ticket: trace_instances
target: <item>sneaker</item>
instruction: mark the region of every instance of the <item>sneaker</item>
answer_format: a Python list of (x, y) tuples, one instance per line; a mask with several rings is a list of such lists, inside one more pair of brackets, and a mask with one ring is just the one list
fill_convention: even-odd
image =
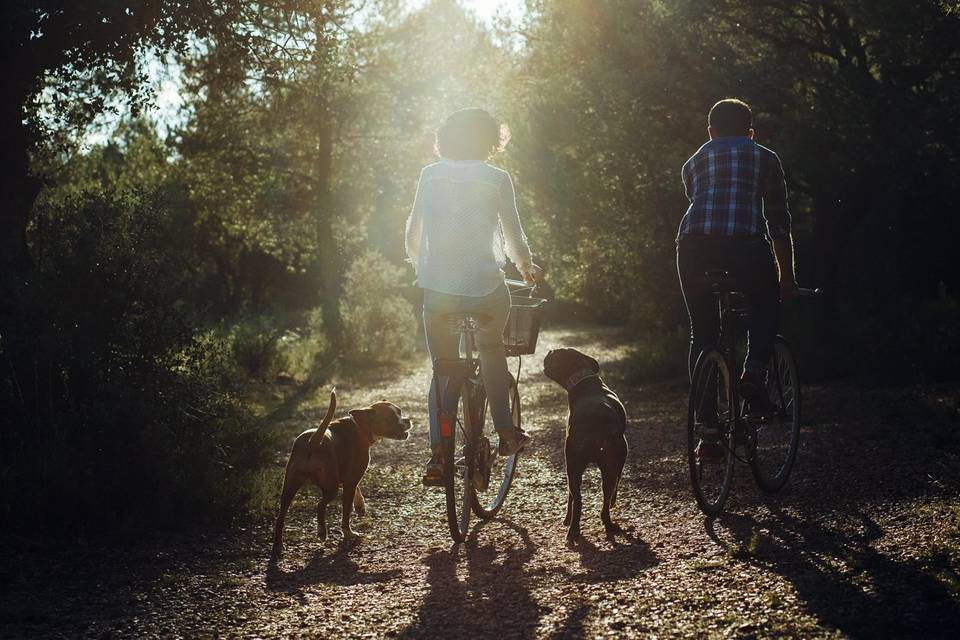
[(514, 428), (510, 430), (497, 431), (499, 438), (498, 451), (499, 455), (506, 457), (513, 455), (524, 448), (532, 439), (519, 428)]
[(776, 407), (769, 398), (762, 381), (758, 381), (756, 375), (750, 372), (744, 371), (740, 379), (739, 388), (741, 397), (747, 402), (751, 414), (756, 415), (770, 415), (776, 412)]
[(431, 485), (442, 484), (443, 480), (443, 461), (440, 454), (434, 453), (428, 461), (424, 470), (423, 481), (424, 485)]

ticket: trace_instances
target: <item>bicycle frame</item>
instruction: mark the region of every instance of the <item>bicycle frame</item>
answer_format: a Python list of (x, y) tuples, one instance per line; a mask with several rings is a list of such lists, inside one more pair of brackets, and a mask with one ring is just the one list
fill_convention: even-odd
[[(482, 383), (480, 363), (474, 356), (476, 322), (469, 318), (458, 319), (458, 329), (460, 336), (460, 356), (458, 360), (463, 366), (458, 375), (443, 375), (434, 370), (436, 397), (436, 407), (440, 428), (440, 436), (446, 438), (454, 437), (454, 430), (456, 426), (457, 404), (461, 398), (462, 387), (466, 384), (468, 392), (464, 398), (464, 413), (470, 416), (473, 423), (479, 409), (474, 406), (475, 391)], [(466, 439), (468, 443), (481, 434), (469, 433)], [(453, 382), (453, 388), (449, 387)]]
[(730, 372), (731, 398), (731, 406), (734, 411), (734, 422), (739, 422), (742, 417), (741, 412), (741, 403), (739, 395), (739, 386), (735, 379), (734, 373), (737, 369), (735, 361), (738, 336), (742, 336), (744, 332), (742, 321), (747, 317), (748, 313), (745, 309), (734, 306), (731, 300), (733, 296), (742, 294), (728, 291), (722, 291), (717, 293), (720, 317), (720, 330), (717, 343), (717, 347), (723, 355), (725, 361)]

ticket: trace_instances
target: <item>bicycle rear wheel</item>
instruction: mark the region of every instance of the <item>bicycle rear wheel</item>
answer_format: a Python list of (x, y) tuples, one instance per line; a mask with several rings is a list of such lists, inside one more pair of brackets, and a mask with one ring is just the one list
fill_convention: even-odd
[[(483, 431), (477, 430), (480, 435), (477, 439), (478, 446), (477, 465), (474, 484), (474, 498), (472, 502), (473, 511), (480, 518), (488, 520), (496, 516), (503, 505), (515, 474), (519, 452), (507, 457), (498, 456), (495, 445)], [(511, 374), (508, 394), (514, 427), (521, 427), (521, 413), (519, 392), (517, 384)], [(479, 429), (483, 428), (487, 417), (489, 404), (483, 387), (478, 387), (478, 396), (476, 406), (481, 407), (477, 423)], [(492, 428), (486, 432), (492, 434)]]
[(457, 413), (453, 418), (453, 424), (447, 426), (441, 418), (441, 435), (443, 448), (444, 470), (444, 481), (448, 523), (453, 542), (464, 542), (469, 527), (473, 489), (473, 455), (470, 444), (473, 431), (473, 421), (470, 414), (471, 403), (468, 396), (471, 392), (470, 385), (464, 384), (461, 390)]
[[(702, 353), (695, 366), (688, 407), (688, 459), (693, 492), (699, 507), (708, 516), (716, 516), (723, 508), (732, 484), (734, 459), (732, 438), (734, 423), (737, 417), (732, 397), (730, 371), (722, 354), (713, 348)], [(718, 460), (701, 460), (697, 448), (704, 437), (704, 432), (710, 424), (719, 431), (719, 444), (722, 452)]]
[(789, 346), (783, 338), (778, 336), (775, 343), (766, 381), (766, 389), (771, 402), (776, 408), (774, 414), (755, 421), (756, 447), (751, 463), (753, 474), (758, 485), (763, 491), (771, 493), (779, 491), (786, 483), (796, 460), (799, 441), (801, 400), (797, 364)]

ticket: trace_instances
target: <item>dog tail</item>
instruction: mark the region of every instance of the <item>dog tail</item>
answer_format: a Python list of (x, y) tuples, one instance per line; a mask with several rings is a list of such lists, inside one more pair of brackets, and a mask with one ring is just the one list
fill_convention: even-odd
[(315, 433), (310, 438), (308, 442), (308, 447), (312, 449), (322, 438), (334, 415), (336, 408), (336, 389), (334, 388), (331, 392), (329, 405), (323, 421), (319, 424)]

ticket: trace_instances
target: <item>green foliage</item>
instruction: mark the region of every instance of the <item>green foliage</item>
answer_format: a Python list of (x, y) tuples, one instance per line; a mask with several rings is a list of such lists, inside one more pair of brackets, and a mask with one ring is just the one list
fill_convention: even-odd
[(29, 381), (17, 378), (3, 388), (4, 417), (2, 467), (6, 478), (0, 498), (3, 518), (31, 516), (99, 528), (133, 528), (162, 521), (172, 525), (195, 518), (220, 520), (234, 516), (246, 503), (248, 478), (265, 463), (268, 450), (250, 415), (229, 391), (223, 356), (213, 345), (194, 339), (194, 316), (184, 304), (184, 295), (191, 287), (187, 260), (190, 234), (183, 234), (182, 214), (169, 208), (162, 192), (138, 195), (89, 197), (39, 209), (32, 239), (37, 255), (43, 320), (32, 361), (49, 394), (43, 406), (26, 403), (21, 391)]
[(684, 329), (670, 334), (646, 334), (637, 340), (628, 357), (627, 380), (635, 384), (681, 379), (687, 377), (688, 332)]
[(319, 370), (326, 362), (329, 356), (330, 345), (324, 330), (323, 313), (321, 308), (307, 310), (304, 320), (299, 326), (287, 331), (281, 338), (280, 350), (285, 362), (284, 372), (297, 381), (307, 381), (313, 379), (319, 374)]
[(280, 348), (280, 341), (285, 329), (278, 326), (271, 314), (262, 314), (241, 321), (233, 329), (230, 335), (231, 350), (236, 363), (250, 376), (261, 381), (271, 380), (286, 367), (287, 362)]
[(403, 271), (391, 264), (378, 253), (370, 251), (357, 258), (346, 273), (341, 310), (345, 338), (344, 342), (345, 356), (355, 360), (379, 362), (397, 361), (412, 354), (417, 336), (418, 322), (411, 309), (411, 304), (398, 292), (403, 283)]

